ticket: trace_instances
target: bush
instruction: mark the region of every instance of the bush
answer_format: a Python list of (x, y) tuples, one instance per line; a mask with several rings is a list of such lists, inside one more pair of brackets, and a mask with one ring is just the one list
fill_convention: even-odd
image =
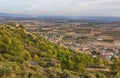
[(120, 72), (118, 72), (116, 76), (116, 78), (120, 78)]
[(114, 72), (120, 72), (120, 59), (118, 58), (116, 58), (113, 62), (113, 64), (111, 64), (111, 71)]
[(97, 73), (96, 76), (96, 78), (108, 78), (102, 73)]
[(17, 70), (17, 64), (13, 62), (14, 63), (10, 62), (6, 63), (2, 62), (0, 64), (0, 76), (8, 76), (8, 77), (13, 73), (15, 73), (14, 70)]
[(4, 61), (4, 57), (0, 54), (0, 62), (3, 61)]

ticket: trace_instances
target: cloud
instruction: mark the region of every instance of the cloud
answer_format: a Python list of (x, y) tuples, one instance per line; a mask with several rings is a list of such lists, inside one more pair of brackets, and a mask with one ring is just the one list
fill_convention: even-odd
[[(6, 4), (3, 9), (1, 8), (0, 8), (0, 10), (3, 10), (4, 12), (4, 9), (9, 11), (15, 11), (16, 13), (19, 12), (34, 14), (38, 14), (55, 15), (99, 15), (104, 16), (108, 15), (115, 16), (115, 15), (120, 16), (119, 13), (120, 15), (120, 0), (23, 0), (25, 1), (17, 0), (6, 0), (2, 1), (0, 0), (0, 3), (6, 3)], [(3, 5), (0, 5), (0, 7), (1, 7), (3, 7)]]

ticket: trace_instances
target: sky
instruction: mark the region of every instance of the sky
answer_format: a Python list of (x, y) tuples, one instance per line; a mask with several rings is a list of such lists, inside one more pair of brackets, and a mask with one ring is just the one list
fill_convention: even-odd
[(0, 0), (0, 12), (5, 13), (11, 13), (28, 14), (45, 15), (60, 15), (77, 16), (120, 16), (120, 0)]

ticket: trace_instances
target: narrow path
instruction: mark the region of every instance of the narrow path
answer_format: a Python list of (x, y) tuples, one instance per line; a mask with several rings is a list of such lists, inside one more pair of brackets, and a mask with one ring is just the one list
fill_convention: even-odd
[(102, 69), (98, 68), (87, 68), (88, 71), (102, 71), (109, 72), (111, 70), (107, 68)]

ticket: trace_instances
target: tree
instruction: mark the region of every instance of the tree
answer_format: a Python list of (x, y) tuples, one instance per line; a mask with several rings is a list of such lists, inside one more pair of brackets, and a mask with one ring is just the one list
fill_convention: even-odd
[(113, 64), (111, 64), (111, 71), (114, 72), (120, 72), (120, 58), (116, 58), (113, 62)]

